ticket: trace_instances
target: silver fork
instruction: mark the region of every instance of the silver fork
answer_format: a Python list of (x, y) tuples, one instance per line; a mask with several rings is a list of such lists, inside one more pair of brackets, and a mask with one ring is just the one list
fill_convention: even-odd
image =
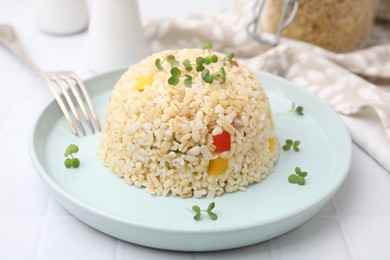
[[(92, 132), (95, 133), (95, 128), (92, 123), (84, 101), (86, 103), (93, 118), (96, 128), (100, 131), (101, 129), (100, 124), (87, 91), (83, 83), (76, 75), (76, 74), (70, 71), (45, 72), (36, 67), (24, 51), (21, 46), (12, 27), (8, 25), (0, 25), (0, 42), (6, 47), (22, 62), (33, 72), (43, 80), (44, 80), (52, 92), (67, 121), (73, 133), (78, 137), (79, 131), (85, 136), (85, 131), (78, 112), (73, 100), (76, 99), (76, 100), (83, 115)], [(80, 130), (78, 131), (74, 123), (75, 120)], [(74, 119), (73, 120), (69, 112), (69, 109)], [(69, 92), (73, 94), (74, 98), (72, 98)]]

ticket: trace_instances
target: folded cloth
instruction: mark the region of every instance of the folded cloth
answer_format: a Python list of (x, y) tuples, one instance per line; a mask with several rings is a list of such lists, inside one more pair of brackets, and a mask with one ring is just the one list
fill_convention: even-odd
[(289, 80), (317, 96), (338, 112), (348, 128), (355, 143), (368, 153), (390, 172), (390, 160), (388, 160), (390, 153), (390, 92), (384, 87), (379, 87), (370, 82), (386, 82), (390, 85), (390, 23), (381, 23), (372, 31), (381, 33), (380, 37), (373, 36), (369, 45), (375, 45), (372, 39), (380, 39), (381, 45), (374, 46), (353, 52), (342, 54), (333, 53), (307, 43), (284, 38), (276, 47), (272, 48), (260, 44), (248, 36), (246, 28), (251, 19), (251, 12), (254, 1), (235, 0), (229, 8), (214, 15), (194, 14), (167, 19), (158, 19), (146, 21), (145, 32), (153, 51), (174, 48), (199, 47), (205, 42), (212, 42), (216, 50), (228, 53), (232, 51), (245, 63), (253, 69), (266, 71), (280, 76)]

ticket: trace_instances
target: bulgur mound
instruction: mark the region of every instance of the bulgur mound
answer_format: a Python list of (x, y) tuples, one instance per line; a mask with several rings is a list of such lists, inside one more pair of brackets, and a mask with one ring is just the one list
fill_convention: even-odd
[[(165, 51), (155, 54), (130, 67), (119, 79), (111, 96), (107, 111), (99, 145), (97, 150), (103, 164), (118, 176), (123, 177), (128, 184), (146, 188), (147, 192), (155, 195), (189, 197), (212, 197), (221, 195), (225, 192), (232, 192), (245, 189), (249, 184), (262, 181), (272, 170), (279, 153), (269, 101), (263, 89), (251, 71), (244, 66), (227, 62), (225, 53), (211, 52), (218, 56), (218, 61), (205, 66), (212, 73), (224, 67), (226, 74), (226, 81), (217, 78), (210, 84), (203, 81), (199, 72), (194, 69), (187, 72), (181, 62), (187, 59), (194, 65), (198, 56), (209, 56), (208, 50), (190, 49)], [(176, 86), (168, 85), (168, 80), (171, 75), (171, 64), (163, 60), (171, 54), (180, 62), (179, 69), (183, 72), (179, 82)], [(222, 135), (231, 137), (228, 145), (224, 144), (220, 147), (215, 138)], [(184, 73), (193, 77), (192, 85), (187, 88), (184, 84)], [(157, 58), (161, 58), (164, 70), (158, 70), (155, 64)]]

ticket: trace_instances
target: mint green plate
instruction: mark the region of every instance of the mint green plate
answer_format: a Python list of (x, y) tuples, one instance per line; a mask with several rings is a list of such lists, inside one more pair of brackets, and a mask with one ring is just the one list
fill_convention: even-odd
[[(184, 251), (206, 251), (236, 248), (261, 242), (282, 234), (302, 224), (319, 211), (329, 200), (342, 184), (348, 173), (351, 161), (351, 139), (343, 124), (335, 113), (311, 95), (295, 87), (290, 83), (278, 77), (262, 72), (256, 73), (261, 80), (268, 94), (273, 111), (278, 138), (282, 144), (286, 139), (301, 140), (301, 152), (282, 151), (274, 172), (261, 183), (252, 185), (246, 191), (228, 194), (212, 199), (182, 199), (175, 197), (155, 197), (148, 194), (142, 189), (127, 185), (123, 180), (107, 170), (100, 162), (95, 152), (100, 134), (93, 135), (89, 133), (86, 137), (76, 137), (71, 132), (57, 105), (54, 101), (46, 107), (37, 120), (29, 141), (30, 156), (36, 170), (57, 201), (73, 215), (92, 227), (119, 239), (146, 246), (164, 249)], [(105, 110), (114, 85), (124, 70), (108, 72), (85, 81), (100, 119), (103, 123)], [(77, 156), (81, 162), (79, 169), (66, 169), (63, 164), (65, 147), (73, 142), (81, 148)], [(205, 216), (199, 221), (193, 220), (193, 214), (188, 210), (195, 204), (205, 209), (212, 200), (216, 205), (214, 212), (218, 214), (218, 220), (214, 221)], [(308, 173), (305, 186), (288, 183), (287, 179), (297, 166)], [(290, 109), (292, 102), (303, 106), (305, 115), (301, 116), (291, 113), (284, 114), (279, 113)]]

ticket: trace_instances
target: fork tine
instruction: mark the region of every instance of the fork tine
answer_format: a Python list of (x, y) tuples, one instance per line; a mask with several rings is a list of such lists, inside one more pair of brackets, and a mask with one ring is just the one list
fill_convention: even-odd
[(56, 100), (68, 123), (73, 133), (77, 136), (78, 136), (78, 132), (74, 124), (66, 107), (62, 99), (57, 90), (50, 80), (48, 78), (44, 77), (43, 78), (47, 85), (53, 94)]
[(56, 83), (58, 87), (64, 96), (73, 115), (83, 135), (85, 136), (85, 132), (84, 128), (81, 123), (81, 121), (74, 104), (68, 92), (67, 88), (62, 85), (61, 82), (63, 82), (67, 83), (67, 82), (63, 80), (63, 76), (61, 75), (56, 76), (51, 74), (50, 79), (51, 80)]
[(65, 74), (61, 76), (62, 78), (67, 84), (70, 88), (73, 94), (74, 95), (87, 123), (89, 126), (93, 134), (95, 134), (95, 130), (92, 124), (89, 116), (87, 112), (86, 108), (78, 90), (75, 85), (77, 83), (73, 78), (72, 74), (67, 73), (65, 76)]
[(101, 128), (100, 123), (97, 116), (88, 93), (83, 83), (76, 75), (72, 73), (71, 76), (71, 78), (77, 82), (77, 84), (81, 90), (87, 103), (90, 110), (94, 119), (96, 126), (99, 131), (101, 131)]

